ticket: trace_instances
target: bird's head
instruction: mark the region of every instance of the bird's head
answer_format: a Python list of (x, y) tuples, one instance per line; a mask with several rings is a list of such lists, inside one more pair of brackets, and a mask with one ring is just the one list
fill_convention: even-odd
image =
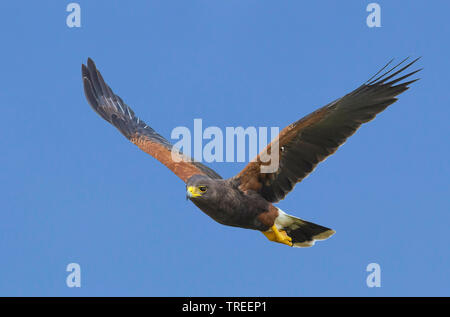
[(191, 200), (203, 200), (214, 199), (217, 195), (217, 181), (207, 177), (198, 175), (195, 175), (188, 180), (186, 184), (186, 197)]

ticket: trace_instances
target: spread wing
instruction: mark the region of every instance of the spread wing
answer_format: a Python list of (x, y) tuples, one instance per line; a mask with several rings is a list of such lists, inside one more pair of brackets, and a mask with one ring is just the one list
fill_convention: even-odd
[(85, 94), (88, 101), (92, 108), (104, 119), (113, 125), (128, 139), (142, 150), (160, 161), (185, 182), (192, 176), (200, 174), (213, 178), (222, 178), (215, 171), (198, 162), (194, 162), (192, 159), (185, 156), (178, 151), (172, 151), (172, 145), (163, 137), (157, 133), (136, 116), (131, 108), (125, 104), (119, 96), (115, 95), (111, 89), (105, 82), (96, 67), (93, 61), (89, 58), (86, 66), (82, 64), (82, 75)]
[[(372, 120), (375, 116), (397, 100), (396, 96), (408, 89), (408, 85), (419, 79), (398, 83), (419, 71), (420, 69), (404, 75), (400, 75), (403, 71), (412, 65), (417, 59), (400, 68), (407, 59), (398, 64), (378, 77), (376, 77), (390, 65), (391, 61), (363, 85), (341, 98), (317, 110), (283, 129), (274, 141), (269, 144), (263, 152), (270, 154), (273, 147), (279, 150), (279, 167), (274, 173), (261, 173), (260, 169), (263, 164), (260, 159), (261, 153), (238, 174), (233, 178), (238, 181), (241, 190), (245, 191), (252, 190), (258, 192), (267, 200), (271, 202), (276, 202), (284, 198), (293, 188), (300, 181), (313, 171), (317, 164), (336, 151), (362, 124)], [(398, 74), (401, 77), (395, 78)]]

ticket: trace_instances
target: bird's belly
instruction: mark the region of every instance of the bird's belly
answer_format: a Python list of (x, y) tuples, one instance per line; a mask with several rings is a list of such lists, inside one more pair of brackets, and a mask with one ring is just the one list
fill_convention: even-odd
[(200, 209), (206, 214), (219, 223), (224, 225), (244, 228), (248, 229), (261, 230), (267, 230), (266, 226), (261, 223), (257, 217), (261, 213), (266, 211), (266, 210), (250, 206), (240, 205), (242, 206), (222, 205), (215, 207), (206, 206), (201, 204), (196, 201), (193, 201), (196, 206)]

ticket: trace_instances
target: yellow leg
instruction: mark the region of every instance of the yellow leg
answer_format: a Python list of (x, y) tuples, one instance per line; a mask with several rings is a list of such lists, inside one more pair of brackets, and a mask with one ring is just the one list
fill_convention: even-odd
[(292, 246), (292, 238), (287, 235), (286, 231), (282, 230), (278, 230), (276, 226), (274, 224), (271, 228), (271, 231), (269, 231), (261, 232), (271, 241), (272, 241), (285, 244), (291, 246)]

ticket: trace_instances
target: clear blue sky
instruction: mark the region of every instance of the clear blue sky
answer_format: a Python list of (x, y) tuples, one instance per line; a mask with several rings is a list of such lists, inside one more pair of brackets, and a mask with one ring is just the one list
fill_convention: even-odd
[[(83, 27), (70, 29), (66, 25), (66, 1), (36, 1), (3, 1), (0, 5), (1, 60), (0, 93), (1, 102), (0, 211), (0, 295), (57, 296), (367, 296), (450, 295), (449, 213), (449, 118), (450, 110), (448, 1), (380, 1), (382, 28), (367, 28), (366, 1), (134, 1), (80, 1)], [(218, 225), (185, 199), (185, 184), (155, 160), (139, 150), (91, 110), (84, 97), (80, 73), (81, 63), (91, 56), (112, 88), (130, 105), (141, 118), (167, 138), (175, 126), (193, 127), (193, 118), (202, 118), (205, 126), (284, 126), (359, 86), (390, 59), (420, 55), (421, 80), (400, 97), (399, 101), (362, 129), (277, 205), (289, 213), (335, 229), (337, 235), (308, 249), (295, 249), (269, 242), (261, 233)], [(66, 287), (66, 265), (72, 262), (81, 264), (82, 288)], [(366, 287), (366, 266), (373, 261), (381, 265), (381, 288)], [(228, 178), (241, 170), (245, 163), (214, 163), (209, 165)]]

